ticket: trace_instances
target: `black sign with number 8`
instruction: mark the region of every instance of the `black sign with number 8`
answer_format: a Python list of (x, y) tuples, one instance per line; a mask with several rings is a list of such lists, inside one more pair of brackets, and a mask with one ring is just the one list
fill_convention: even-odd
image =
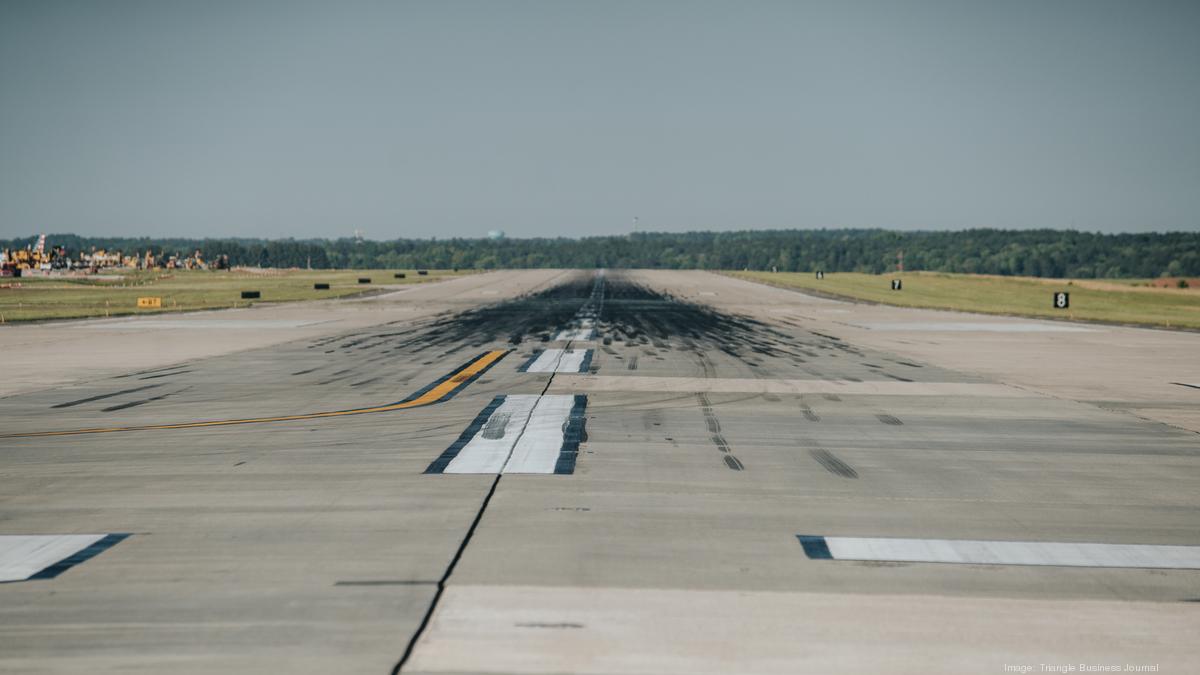
[(1064, 309), (1069, 307), (1069, 293), (1063, 292), (1055, 292), (1053, 298), (1053, 303), (1055, 308)]

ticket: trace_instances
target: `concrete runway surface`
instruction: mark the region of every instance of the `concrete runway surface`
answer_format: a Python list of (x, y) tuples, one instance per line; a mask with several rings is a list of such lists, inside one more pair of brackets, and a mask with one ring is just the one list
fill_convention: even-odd
[(0, 672), (345, 673), (1052, 673), (1044, 665), (1156, 666), (1164, 674), (1200, 670), (1200, 338), (1198, 334), (906, 309), (832, 301), (701, 272), (537, 270), (476, 275), (368, 298), (195, 314), (1, 328), (7, 375), (0, 412)]

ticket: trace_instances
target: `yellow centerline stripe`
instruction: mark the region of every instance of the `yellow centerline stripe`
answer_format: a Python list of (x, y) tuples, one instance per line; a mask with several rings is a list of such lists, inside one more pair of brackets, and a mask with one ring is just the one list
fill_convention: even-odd
[(425, 406), (436, 403), (445, 396), (453, 392), (473, 377), (485, 370), (508, 353), (508, 350), (496, 350), (485, 353), (443, 381), (415, 399), (389, 405), (346, 410), (270, 417), (192, 422), (172, 424), (132, 426), (24, 433), (4, 435), (0, 438), (13, 438), (59, 436), (149, 430), (194, 428), (302, 420), (385, 412)]

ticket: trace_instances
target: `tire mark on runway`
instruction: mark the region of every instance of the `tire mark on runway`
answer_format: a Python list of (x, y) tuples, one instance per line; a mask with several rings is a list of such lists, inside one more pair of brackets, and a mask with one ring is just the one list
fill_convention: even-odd
[(154, 373), (158, 373), (180, 369), (186, 367), (191, 364), (186, 363), (172, 366), (138, 371), (131, 373), (115, 376), (115, 379), (121, 379)]
[[(508, 350), (493, 350), (480, 355), (441, 378), (399, 402), (377, 406), (351, 409), (269, 417), (199, 421), (163, 424), (3, 434), (0, 438), (24, 438), (174, 429), (191, 429), (224, 426), (294, 421), (388, 412), (437, 404), (449, 400), (475, 381), (492, 366), (508, 354)], [(156, 384), (69, 403), (74, 406), (82, 402), (92, 401), (160, 386)]]
[(877, 414), (876, 416), (879, 421), (884, 424), (889, 425), (903, 425), (903, 422), (898, 418), (892, 415), (886, 414)]
[(829, 472), (844, 478), (857, 479), (859, 476), (856, 470), (829, 451), (821, 448), (809, 449), (810, 456), (818, 462)]
[(139, 377), (138, 380), (145, 380), (158, 379), (193, 372), (192, 370), (179, 370), (181, 371), (170, 372), (161, 374), (151, 375), (143, 377)]
[(161, 400), (173, 395), (187, 391), (191, 387), (187, 387), (176, 391), (165, 393), (161, 395), (140, 400), (116, 405), (108, 407), (102, 409), (102, 412), (112, 412), (134, 407), (148, 403)]
[(126, 394), (133, 393), (162, 386), (162, 384), (153, 384), (89, 397), (57, 404), (50, 406), (53, 409), (60, 409), (106, 399)]
[(721, 433), (720, 423), (715, 414), (710, 400), (706, 394), (697, 392), (696, 397), (700, 405), (707, 429), (710, 433), (710, 440), (723, 456), (726, 466), (732, 470), (741, 471), (745, 469), (744, 464), (737, 458), (732, 453), (728, 442)]
[(627, 369), (632, 371), (637, 370), (638, 364), (638, 356), (635, 355), (630, 357), (629, 361), (627, 363)]

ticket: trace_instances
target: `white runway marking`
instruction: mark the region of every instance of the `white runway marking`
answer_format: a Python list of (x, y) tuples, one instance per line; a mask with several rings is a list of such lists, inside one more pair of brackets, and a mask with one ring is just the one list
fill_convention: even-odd
[[(641, 588), (449, 584), (406, 670), (424, 673), (483, 673), (537, 675), (644, 675), (651, 673), (699, 675), (811, 675), (837, 673), (922, 673), (926, 675), (960, 675), (964, 673), (1003, 673), (1002, 663), (1078, 663), (1082, 652), (1091, 663), (1160, 663), (1162, 674), (1195, 672), (1196, 610), (1194, 603), (1141, 602), (1129, 600), (1016, 599), (920, 595)], [(979, 666), (981, 649), (996, 655), (996, 665)]]
[(22, 581), (104, 539), (108, 535), (102, 534), (76, 534), (74, 535), (0, 535), (0, 582)]
[(554, 339), (557, 341), (587, 341), (593, 339), (595, 332), (593, 328), (573, 328), (571, 329), (565, 329), (559, 332)]
[(540, 396), (534, 395), (511, 395), (506, 397), (504, 403), (492, 413), (487, 422), (459, 452), (455, 458), (444, 468), (444, 473), (498, 473), (504, 468), (515, 442), (525, 425)]
[(616, 376), (563, 374), (555, 377), (551, 392), (604, 392), (608, 391), (661, 392), (748, 392), (794, 394), (815, 393), (832, 393), (854, 395), (942, 396), (1019, 397), (1039, 397), (1031, 392), (1000, 384), (985, 383), (905, 382), (894, 381), (850, 382), (822, 380), (721, 378), (640, 376)]
[(1097, 329), (1063, 324), (1020, 322), (889, 322), (885, 323), (876, 323), (854, 324), (860, 327), (878, 331), (944, 332), (1097, 332)]
[(306, 320), (266, 319), (262, 320), (244, 319), (135, 319), (108, 321), (97, 321), (80, 324), (81, 327), (89, 329), (126, 330), (165, 329), (286, 329), (303, 327), (328, 322), (323, 320)]
[(530, 373), (547, 372), (556, 372), (579, 373), (585, 370), (585, 363), (590, 351), (586, 349), (546, 349), (529, 364), (525, 371)]
[(428, 468), (425, 473), (470, 474), (520, 473), (525, 474), (572, 473), (581, 438), (586, 397), (571, 395), (508, 395), (497, 399), (481, 413), (460, 439)]
[(1098, 543), (1041, 542), (843, 537), (810, 537), (800, 536), (800, 540), (809, 558), (828, 558), (838, 560), (1056, 566), (1126, 568), (1200, 569), (1200, 546), (1107, 544)]
[(574, 396), (541, 396), (529, 417), (525, 430), (513, 448), (511, 456), (503, 469), (503, 473), (553, 473), (564, 441), (564, 433), (571, 410), (574, 404)]

